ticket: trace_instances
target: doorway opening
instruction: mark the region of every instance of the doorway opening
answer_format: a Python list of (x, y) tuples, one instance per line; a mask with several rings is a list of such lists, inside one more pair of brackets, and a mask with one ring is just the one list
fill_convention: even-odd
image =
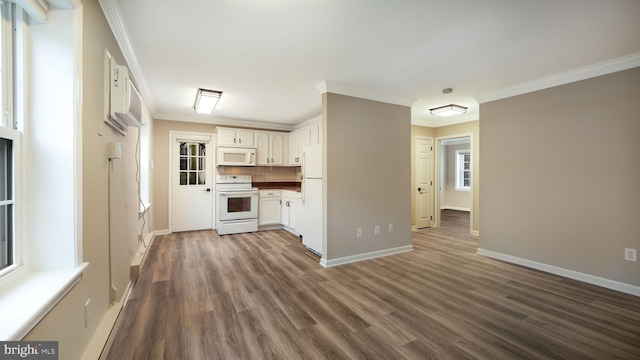
[(471, 136), (466, 135), (447, 138), (438, 138), (438, 153), (437, 182), (438, 180), (436, 211), (440, 227), (457, 228), (471, 231), (471, 214), (473, 207), (472, 174), (472, 149)]

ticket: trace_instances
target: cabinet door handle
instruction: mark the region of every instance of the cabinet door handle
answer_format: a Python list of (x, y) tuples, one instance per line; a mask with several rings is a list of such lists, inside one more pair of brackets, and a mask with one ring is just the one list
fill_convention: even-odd
[(234, 139), (234, 144), (238, 143), (237, 142), (237, 140), (235, 137)]

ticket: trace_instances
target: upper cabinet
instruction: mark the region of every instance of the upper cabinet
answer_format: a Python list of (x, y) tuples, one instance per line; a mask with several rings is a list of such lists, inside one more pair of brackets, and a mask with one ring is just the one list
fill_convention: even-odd
[(217, 127), (217, 145), (227, 147), (239, 147), (256, 148), (256, 166), (301, 166), (302, 158), (302, 152), (305, 147), (322, 145), (321, 122), (317, 121), (289, 133), (269, 131), (257, 131), (233, 128)]
[(254, 137), (256, 149), (256, 165), (260, 166), (261, 165), (281, 166), (285, 165), (285, 134), (283, 133), (260, 131), (254, 131)]
[(248, 130), (237, 129), (227, 128), (221, 128), (217, 128), (218, 140), (218, 146), (245, 147), (255, 147), (254, 138), (254, 131)]
[(321, 124), (319, 121), (289, 133), (289, 149), (288, 164), (292, 166), (297, 166), (301, 165), (302, 157), (302, 152), (305, 147), (321, 145), (322, 142), (321, 137)]

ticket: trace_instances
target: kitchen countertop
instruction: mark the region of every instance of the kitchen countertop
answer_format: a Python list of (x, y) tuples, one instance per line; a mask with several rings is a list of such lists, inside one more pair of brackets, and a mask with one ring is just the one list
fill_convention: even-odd
[(252, 186), (259, 189), (259, 190), (276, 189), (289, 190), (299, 192), (301, 191), (301, 182), (252, 182)]

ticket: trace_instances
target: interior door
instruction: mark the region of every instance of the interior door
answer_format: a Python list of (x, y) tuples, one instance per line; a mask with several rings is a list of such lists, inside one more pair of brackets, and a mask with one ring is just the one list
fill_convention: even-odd
[(415, 147), (416, 155), (416, 189), (414, 189), (416, 198), (416, 216), (415, 227), (420, 228), (432, 226), (433, 216), (433, 143), (432, 139), (417, 137)]
[(178, 136), (174, 134), (172, 138), (171, 208), (171, 231), (175, 232), (208, 229), (212, 229), (214, 224), (214, 197), (213, 174), (214, 170), (211, 139), (211, 135), (182, 135)]

